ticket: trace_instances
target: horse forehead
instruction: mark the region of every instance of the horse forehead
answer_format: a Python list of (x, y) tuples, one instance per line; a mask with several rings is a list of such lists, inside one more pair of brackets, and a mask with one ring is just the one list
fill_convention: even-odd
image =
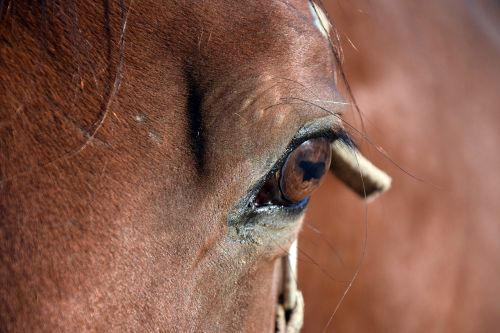
[[(249, 38), (251, 43), (264, 43), (269, 40), (283, 45), (291, 41), (304, 41), (304, 36), (317, 37), (310, 33), (314, 30), (318, 31), (326, 37), (329, 33), (331, 26), (324, 11), (314, 2), (306, 0), (279, 0), (235, 1), (219, 0), (217, 1), (206, 1), (188, 4), (182, 3), (170, 3), (166, 5), (167, 28), (177, 36), (188, 39), (193, 37), (198, 51), (203, 51), (204, 43), (212, 42), (216, 44), (221, 41), (237, 44), (243, 49), (248, 46)], [(233, 53), (232, 57), (237, 57), (238, 54)]]
[[(216, 100), (216, 104), (224, 103), (227, 107), (218, 109), (235, 111), (236, 104), (241, 104), (240, 110), (262, 112), (262, 110), (254, 107), (245, 108), (245, 103), (256, 107), (255, 98), (268, 98), (269, 102), (281, 103), (280, 98), (288, 96), (330, 100), (336, 95), (335, 84), (335, 62), (327, 37), (330, 25), (322, 10), (315, 3), (305, 0), (282, 1), (278, 0), (236, 1), (218, 0), (198, 2), (189, 6), (181, 2), (168, 4), (169, 8), (164, 30), (167, 35), (167, 43), (172, 56), (172, 67), (176, 66), (180, 80), (187, 70), (190, 79), (195, 81), (204, 97), (204, 102), (213, 106), (210, 100)], [(264, 93), (257, 92), (265, 86)], [(276, 115), (283, 121), (283, 115)], [(297, 99), (294, 104), (299, 104)]]

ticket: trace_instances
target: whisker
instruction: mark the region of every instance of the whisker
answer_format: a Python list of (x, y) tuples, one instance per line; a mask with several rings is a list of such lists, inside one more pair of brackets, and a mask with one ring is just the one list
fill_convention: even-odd
[(61, 161), (71, 159), (79, 154), (92, 142), (96, 139), (96, 135), (102, 126), (107, 117), (107, 115), (113, 100), (116, 96), (120, 87), (125, 59), (125, 34), (127, 27), (127, 23), (133, 0), (129, 4), (128, 8), (126, 8), (124, 0), (119, 0), (120, 10), (120, 20), (121, 30), (118, 49), (119, 53), (119, 57), (117, 67), (115, 70), (114, 82), (110, 93), (108, 97), (103, 111), (100, 116), (99, 120), (92, 125), (93, 128), (90, 133), (86, 133), (87, 138), (79, 147), (65, 153), (53, 160), (49, 162), (34, 166), (28, 170), (0, 179), (0, 185), (7, 181), (11, 181), (22, 176), (30, 174), (36, 169), (48, 167)]
[[(362, 249), (362, 253), (357, 265), (354, 273), (348, 285), (344, 291), (334, 310), (323, 330), (323, 333), (325, 333), (339, 309), (344, 300), (351, 289), (360, 272), (362, 264), (366, 256), (367, 251), (368, 229), (368, 204), (366, 200), (364, 202), (364, 214), (363, 218), (364, 230), (364, 235)], [(365, 198), (367, 197), (366, 192), (366, 188), (364, 182), (364, 178), (360, 168), (357, 153), (355, 152), (355, 156), (358, 163), (358, 168)]]
[[(310, 87), (304, 84), (299, 81), (292, 79), (284, 77), (275, 77), (273, 78), (291, 82), (296, 84), (300, 86), (306, 90), (309, 93), (317, 99), (311, 100), (314, 101), (323, 101), (315, 91)], [(334, 100), (337, 104), (337, 102), (339, 103), (342, 101)], [(350, 103), (344, 102), (346, 105), (350, 105)], [(293, 98), (295, 97), (291, 97), (289, 98)]]
[(338, 279), (334, 277), (327, 271), (317, 262), (308, 254), (302, 249), (299, 246), (298, 250), (300, 254), (304, 256), (311, 261), (311, 263), (315, 266), (323, 273), (329, 278), (333, 281), (337, 283), (347, 283), (350, 281), (348, 280), (344, 280)]
[[(341, 78), (346, 90), (349, 97), (353, 103), (352, 103), (359, 117), (363, 134), (367, 132), (366, 131), (362, 114), (354, 94), (352, 88), (342, 67), (343, 62), (344, 58), (340, 40), (340, 36), (337, 28), (333, 21), (330, 18), (327, 11), (324, 11), (331, 25), (331, 32), (328, 36), (328, 40), (330, 47), (335, 59), (336, 64), (338, 67)], [(322, 0), (318, 0), (321, 6), (324, 7)], [(332, 39), (332, 34), (334, 38)]]
[(114, 81), (109, 95), (106, 102), (105, 107), (102, 113), (100, 118), (97, 122), (93, 124), (93, 130), (89, 135), (87, 139), (79, 149), (75, 153), (75, 155), (78, 154), (84, 150), (94, 138), (97, 134), (97, 133), (101, 128), (105, 121), (109, 112), (111, 105), (118, 92), (121, 85), (122, 78), (123, 74), (123, 70), (125, 59), (125, 31), (126, 33), (128, 19), (132, 4), (132, 0), (127, 10), (125, 6), (124, 0), (119, 0), (120, 7), (120, 11), (121, 31), (119, 41), (118, 63), (115, 72)]
[(335, 255), (343, 267), (345, 267), (345, 263), (337, 249), (331, 243), (323, 234), (321, 231), (312, 225), (306, 222), (304, 222), (304, 226), (308, 228), (316, 234), (326, 243), (328, 247)]
[(355, 45), (351, 39), (346, 35), (348, 34), (343, 33), (345, 34), (343, 34), (346, 39), (351, 46), (352, 46), (355, 51), (359, 52), (359, 50)]
[[(316, 261), (308, 254), (303, 250), (299, 247), (297, 247), (298, 252), (308, 259), (309, 260), (305, 260), (299, 256), (297, 256), (297, 260), (300, 262), (307, 263), (314, 265), (332, 281), (336, 283), (340, 283), (344, 284), (349, 282), (349, 280), (343, 280), (336, 278), (333, 276), (327, 271)], [(289, 255), (289, 251), (288, 251), (278, 244), (277, 240), (273, 239), (274, 244), (280, 249), (284, 252), (285, 252), (287, 256)]]
[[(313, 102), (318, 103), (318, 102), (331, 104), (338, 105), (351, 105), (351, 103), (347, 102), (332, 100), (314, 99), (316, 100), (310, 100), (310, 102)], [(289, 99), (294, 100), (298, 100), (304, 102), (307, 100), (301, 98), (289, 96), (290, 97), (283, 97), (279, 99), (283, 100), (287, 100)]]
[[(294, 98), (294, 99), (321, 109), (321, 110), (339, 118), (349, 129), (351, 131), (358, 135), (365, 141), (369, 144), (388, 161), (398, 169), (405, 174), (415, 180), (422, 183), (433, 187), (439, 190), (445, 190), (440, 186), (415, 175), (401, 166), (380, 146), (373, 142), (373, 141), (368, 135), (365, 131), (362, 132), (346, 121), (337, 113), (309, 100), (298, 98)], [(273, 107), (278, 105), (295, 104), (301, 104), (299, 103), (277, 103), (264, 109), (266, 110)]]

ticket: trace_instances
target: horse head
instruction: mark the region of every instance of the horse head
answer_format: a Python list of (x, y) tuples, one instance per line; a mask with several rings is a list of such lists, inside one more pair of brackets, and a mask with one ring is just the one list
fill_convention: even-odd
[[(355, 150), (340, 117), (345, 104), (337, 89), (337, 53), (326, 16), (316, 4), (306, 1), (105, 1), (98, 3), (87, 1), (62, 3), (47, 1), (37, 5), (14, 1), (2, 2), (1, 21), (1, 170), (0, 188), (2, 284), (0, 295), (2, 331), (160, 330), (177, 331), (270, 331), (274, 328), (276, 302), (280, 292), (281, 260), (295, 240), (311, 193), (318, 187), (332, 160), (349, 185), (361, 192), (379, 192), (387, 183), (369, 189), (360, 184), (359, 172), (371, 167)], [(368, 184), (372, 171), (366, 171), (364, 181)]]

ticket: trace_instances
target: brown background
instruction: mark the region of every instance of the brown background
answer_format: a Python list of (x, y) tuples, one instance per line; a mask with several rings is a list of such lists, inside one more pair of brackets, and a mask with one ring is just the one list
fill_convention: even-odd
[[(362, 112), (367, 134), (375, 144), (380, 145), (397, 164), (392, 163), (369, 144), (358, 139), (364, 153), (393, 176), (393, 188), (377, 201), (366, 206), (333, 177), (329, 178), (312, 202), (300, 241), (299, 281), (306, 299), (305, 332), (322, 332), (363, 257), (359, 275), (327, 329), (333, 332), (500, 332), (500, 202), (498, 195), (500, 184), (500, 5), (492, 1), (444, 0), (440, 1), (360, 0), (350, 1), (334, 0), (325, 3), (338, 29), (345, 54), (344, 67)], [(353, 111), (349, 111), (345, 120), (361, 129), (360, 122)], [(362, 256), (366, 230), (367, 238), (366, 254)]]

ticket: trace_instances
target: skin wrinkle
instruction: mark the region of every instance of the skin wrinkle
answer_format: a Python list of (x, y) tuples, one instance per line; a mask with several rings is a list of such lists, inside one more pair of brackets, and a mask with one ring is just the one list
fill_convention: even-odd
[[(282, 4), (265, 1), (227, 2), (144, 1), (131, 3), (111, 0), (102, 6), (82, 0), (67, 7), (52, 2), (46, 13), (47, 41), (45, 46), (38, 41), (39, 15), (21, 1), (0, 21), (0, 39), (7, 46), (0, 55), (0, 70), (7, 79), (0, 82), (1, 119), (9, 119), (0, 131), (1, 167), (0, 200), (0, 282), (0, 319), (0, 331), (155, 331), (264, 332), (273, 330), (277, 287), (275, 276), (277, 258), (286, 253), (287, 245), (300, 229), (299, 221), (293, 221), (281, 235), (263, 227), (262, 244), (244, 244), (228, 236), (228, 213), (271, 168), (301, 127), (331, 118), (331, 126), (340, 127), (340, 105), (319, 102), (338, 97), (334, 80), (334, 58), (326, 41), (312, 23), (306, 1), (291, 1), (296, 14)], [(186, 113), (185, 67), (187, 63), (202, 97), (199, 107), (204, 135), (204, 177), (198, 177), (188, 142), (189, 120)], [(3, 115), (21, 107), (19, 117)], [(77, 29), (68, 29), (68, 19), (79, 24)], [(83, 55), (75, 57), (75, 46)]]

